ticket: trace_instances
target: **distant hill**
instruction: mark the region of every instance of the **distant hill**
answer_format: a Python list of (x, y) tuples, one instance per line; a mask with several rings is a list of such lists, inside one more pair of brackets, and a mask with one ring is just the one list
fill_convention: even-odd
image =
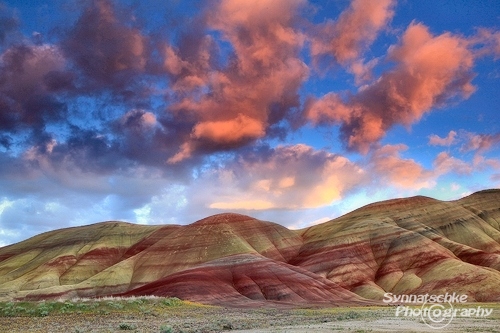
[(417, 294), (455, 292), (468, 295), (468, 301), (500, 301), (500, 190), (488, 190), (475, 193), (459, 200), (446, 202), (422, 196), (385, 201), (371, 204), (325, 223), (300, 230), (290, 230), (280, 225), (233, 213), (215, 215), (185, 226), (171, 225), (151, 226), (117, 222), (108, 222), (47, 232), (16, 244), (0, 248), (0, 300), (143, 295), (173, 296), (209, 304), (244, 307), (367, 304), (381, 300), (385, 291), (397, 294)]

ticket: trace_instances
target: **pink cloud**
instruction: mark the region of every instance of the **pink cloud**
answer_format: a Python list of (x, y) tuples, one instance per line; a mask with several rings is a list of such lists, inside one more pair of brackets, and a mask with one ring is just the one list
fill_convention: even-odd
[(349, 70), (354, 76), (356, 85), (360, 85), (373, 79), (372, 75), (372, 71), (374, 67), (378, 64), (379, 60), (378, 57), (367, 62), (366, 63), (362, 60), (353, 61), (350, 66)]
[(452, 172), (459, 174), (470, 174), (474, 170), (472, 166), (465, 162), (452, 156), (446, 152), (440, 152), (436, 158), (433, 163), (435, 173), (439, 176), (447, 173)]
[(456, 140), (457, 132), (452, 130), (448, 134), (445, 138), (442, 138), (437, 135), (433, 134), (429, 136), (429, 144), (435, 146), (450, 146), (456, 142)]
[(478, 56), (485, 55), (493, 55), (496, 59), (500, 58), (500, 31), (496, 31), (491, 29), (483, 28), (479, 28), (477, 34), (471, 42), (472, 45), (476, 47), (476, 52)]
[(362, 51), (374, 41), (380, 30), (384, 28), (393, 16), (395, 1), (391, 0), (372, 1), (370, 0), (353, 0), (349, 8), (342, 13), (337, 21), (329, 21), (320, 26), (317, 32), (312, 36), (311, 51), (312, 56), (316, 58), (325, 55), (331, 55), (341, 64), (360, 58)]
[(425, 170), (419, 163), (412, 159), (401, 158), (400, 153), (408, 148), (406, 145), (400, 144), (398, 145), (386, 145), (375, 150), (370, 157), (370, 164), (373, 174), (376, 174), (378, 179), (377, 182), (385, 184), (387, 186), (394, 186), (406, 189), (418, 190), (424, 188), (429, 188), (433, 186), (435, 178), (432, 170)]
[(301, 0), (289, 1), (262, 1), (252, 2), (223, 0), (214, 8), (210, 9), (207, 15), (209, 28), (220, 31), (224, 39), (231, 43), (234, 50), (233, 60), (225, 68), (217, 69), (210, 66), (209, 44), (199, 47), (199, 54), (190, 61), (172, 48), (167, 48), (165, 55), (165, 66), (171, 74), (179, 73), (174, 78), (174, 90), (181, 98), (169, 108), (176, 117), (191, 117), (194, 121), (191, 132), (186, 135), (178, 153), (168, 160), (172, 163), (179, 162), (189, 157), (198, 150), (224, 149), (243, 145), (269, 134), (270, 128), (287, 118), (289, 109), (300, 105), (298, 90), (308, 75), (308, 68), (298, 56), (305, 38), (301, 32), (294, 28), (296, 13), (306, 2)]
[(356, 93), (343, 98), (338, 93), (330, 93), (321, 98), (311, 100), (306, 106), (306, 117), (315, 124), (326, 123), (341, 125), (341, 137), (348, 148), (367, 153), (371, 145), (381, 139), (390, 128), (397, 124), (408, 126), (420, 120), (423, 115), (451, 100), (468, 98), (475, 90), (471, 82), (474, 75), (471, 71), (474, 61), (473, 53), (468, 49), (468, 39), (447, 33), (434, 37), (423, 24), (412, 23), (403, 35), (399, 44), (390, 47), (388, 57), (396, 63), (395, 68), (383, 74), (373, 83), (365, 86)]
[(494, 182), (498, 184), (495, 186), (500, 186), (500, 173), (498, 173), (493, 175), (492, 175), (490, 179)]
[(476, 151), (479, 153), (486, 151), (499, 144), (500, 142), (500, 133), (492, 134), (478, 134), (467, 132), (465, 134), (465, 142), (461, 149), (462, 152)]

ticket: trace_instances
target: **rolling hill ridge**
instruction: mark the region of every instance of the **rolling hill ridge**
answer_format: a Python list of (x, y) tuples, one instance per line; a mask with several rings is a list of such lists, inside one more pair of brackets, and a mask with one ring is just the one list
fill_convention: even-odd
[(209, 304), (248, 307), (268, 305), (275, 306), (368, 304), (382, 300), (384, 293), (413, 294), (454, 292), (468, 295), (468, 301), (500, 301), (500, 190), (485, 190), (455, 201), (441, 201), (422, 196), (389, 200), (368, 205), (331, 221), (300, 230), (290, 230), (280, 225), (233, 213), (218, 214), (187, 225), (138, 225), (121, 222), (106, 222), (48, 232), (0, 249), (0, 299), (30, 299), (147, 295), (172, 296)]

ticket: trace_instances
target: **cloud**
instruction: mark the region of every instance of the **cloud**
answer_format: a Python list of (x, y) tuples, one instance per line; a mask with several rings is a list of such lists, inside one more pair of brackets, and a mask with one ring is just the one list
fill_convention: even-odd
[(264, 129), (261, 122), (241, 114), (238, 114), (236, 118), (225, 121), (210, 121), (198, 123), (193, 129), (192, 136), (197, 139), (202, 138), (206, 138), (216, 143), (229, 143), (241, 140), (241, 139), (246, 137), (251, 138), (258, 138), (264, 136)]
[[(8, 238), (10, 242), (22, 240), (39, 233), (60, 228), (92, 223), (108, 220), (118, 220), (134, 222), (141, 222), (136, 210), (146, 205), (156, 196), (160, 196), (164, 193), (173, 193), (177, 179), (167, 178), (159, 169), (142, 167), (136, 169), (101, 175), (76, 169), (60, 168), (56, 170), (45, 169), (41, 170), (31, 168), (28, 160), (22, 165), (16, 166), (26, 169), (22, 172), (17, 172), (14, 167), (10, 170), (3, 170), (0, 179), (0, 185), (3, 190), (0, 199), (0, 223), (2, 231), (7, 232), (9, 236), (0, 235), (0, 242)], [(170, 203), (180, 200), (179, 195), (169, 196), (169, 202), (162, 202), (162, 210), (158, 216), (152, 216), (148, 223), (166, 223), (175, 213)], [(171, 209), (170, 214), (165, 214), (165, 209)]]
[[(412, 22), (404, 32), (392, 31), (386, 38), (400, 37), (389, 49), (375, 43), (394, 17), (395, 1), (354, 0), (337, 19), (318, 24), (307, 0), (210, 1), (178, 14), (182, 6), (165, 1), (167, 23), (159, 12), (152, 17), (147, 5), (128, 6), (113, 0), (89, 0), (68, 17), (67, 28), (57, 27), (44, 41), (36, 34), (24, 37), (17, 16), (0, 6), (0, 208), (0, 237), (18, 240), (28, 233), (110, 219), (122, 219), (144, 223), (189, 223), (222, 210), (235, 210), (290, 225), (306, 226), (309, 222), (351, 209), (392, 191), (412, 193), (433, 187), (438, 178), (449, 174), (472, 175), (479, 170), (499, 169), (500, 162), (485, 154), (498, 146), (498, 134), (461, 131), (429, 136), (429, 145), (453, 147), (435, 157), (432, 167), (409, 157), (414, 154), (403, 144), (379, 144), (389, 130), (398, 125), (409, 127), (437, 108), (465, 99), (473, 93), (473, 65), (481, 56), (498, 56), (498, 31), (480, 28), (472, 38), (450, 33), (432, 34), (424, 24)], [(309, 125), (339, 127), (343, 145), (364, 155), (315, 148), (305, 144), (283, 144), (287, 138), (299, 143), (302, 138), (318, 148), (325, 143)], [(340, 76), (313, 78), (325, 63), (354, 77), (353, 91), (335, 91)], [(347, 204), (351, 194), (364, 198)], [(319, 97), (304, 96), (310, 90)]]
[(375, 58), (365, 63), (364, 60), (353, 61), (348, 69), (350, 73), (352, 73), (355, 77), (355, 82), (358, 86), (373, 79), (372, 72), (373, 68), (379, 63), (380, 58)]
[(144, 110), (134, 109), (129, 111), (120, 118), (118, 122), (121, 127), (125, 129), (125, 128), (136, 132), (141, 132), (149, 130), (157, 125), (157, 120), (155, 114)]
[(76, 66), (85, 76), (87, 80), (83, 80), (79, 83), (90, 89), (112, 89), (125, 96), (132, 93), (131, 87), (138, 73), (144, 72), (148, 58), (148, 39), (142, 35), (139, 29), (129, 25), (133, 20), (128, 20), (127, 24), (117, 17), (113, 3), (107, 0), (91, 0), (89, 6), (85, 8), (81, 16), (62, 43), (62, 47), (67, 58), (72, 60)]
[(17, 29), (19, 25), (19, 21), (17, 17), (13, 15), (6, 6), (2, 3), (0, 3), (0, 45), (2, 45), (5, 41), (9, 33), (11, 33)]
[[(61, 179), (63, 175), (72, 173), (72, 169), (89, 173), (100, 174), (118, 170), (122, 161), (118, 145), (106, 137), (93, 130), (77, 128), (74, 127), (71, 136), (64, 142), (59, 142), (55, 139), (51, 137), (46, 137), (46, 140), (30, 147), (23, 154), (23, 159), (31, 164), (33, 168), (41, 171), (46, 174), (52, 175), (54, 178)], [(68, 185), (73, 181), (72, 176), (69, 176), (67, 180)]]
[(12, 138), (10, 136), (3, 134), (5, 135), (0, 135), (0, 145), (4, 147), (7, 150), (9, 150), (12, 144)]
[[(308, 68), (300, 58), (300, 51), (306, 37), (294, 26), (297, 12), (306, 1), (268, 1), (248, 2), (224, 0), (219, 2), (217, 6), (208, 10), (207, 27), (221, 33), (223, 39), (231, 44), (232, 51), (226, 66), (219, 68), (210, 65), (213, 55), (210, 51), (208, 42), (201, 43), (194, 57), (189, 58), (169, 47), (165, 52), (165, 66), (170, 73), (175, 74), (173, 86), (179, 101), (169, 108), (175, 117), (187, 117), (193, 121), (191, 131), (187, 133), (178, 153), (169, 162), (178, 162), (195, 154), (243, 146), (265, 136), (272, 137), (274, 133), (280, 133), (279, 127), (283, 125), (282, 120), (289, 120), (291, 110), (300, 106), (298, 90), (308, 75)], [(200, 90), (206, 92), (200, 95)]]
[(419, 163), (412, 159), (401, 158), (400, 153), (408, 149), (407, 145), (399, 144), (397, 145), (386, 145), (374, 150), (369, 159), (369, 163), (372, 174), (376, 175), (378, 184), (385, 186), (394, 186), (406, 189), (419, 190), (423, 188), (431, 188), (435, 183), (435, 176), (432, 171), (424, 169)]
[[(68, 126), (66, 137), (62, 140), (57, 139), (55, 135), (43, 135), (37, 142), (26, 148), (22, 156), (34, 169), (38, 169), (47, 174), (58, 175), (71, 174), (71, 170), (98, 175), (108, 175), (118, 172), (132, 172), (142, 166), (147, 168), (151, 167), (160, 169), (166, 174), (175, 175), (181, 179), (190, 174), (190, 168), (197, 163), (201, 163), (198, 159), (194, 159), (191, 164), (185, 163), (166, 168), (165, 161), (177, 147), (179, 141), (175, 131), (167, 131), (153, 113), (144, 110), (134, 109), (109, 124), (109, 127), (102, 129), (72, 125)], [(69, 184), (72, 176), (68, 176)]]
[(448, 146), (455, 145), (461, 143), (459, 151), (462, 153), (475, 152), (477, 156), (495, 147), (500, 143), (500, 133), (476, 133), (467, 131), (463, 129), (457, 132), (452, 130), (448, 134), (446, 138), (442, 138), (434, 134), (429, 136), (429, 145)]
[(362, 87), (356, 94), (348, 94), (344, 97), (337, 93), (331, 92), (318, 99), (313, 98), (306, 104), (305, 115), (313, 124), (340, 124), (341, 138), (349, 149), (367, 153), (372, 145), (381, 139), (390, 128), (397, 124), (408, 126), (420, 120), (423, 115), (434, 108), (442, 106), (451, 100), (468, 98), (475, 90), (471, 82), (474, 76), (471, 70), (474, 63), (473, 53), (468, 49), (468, 41), (462, 37), (446, 33), (434, 37), (422, 23), (412, 23), (404, 33), (399, 44), (389, 48), (388, 58), (397, 64), (393, 69), (384, 73), (373, 83)]
[(57, 46), (44, 44), (39, 46), (19, 44), (9, 48), (0, 55), (0, 130), (15, 131), (19, 128), (26, 128), (31, 127), (39, 129), (44, 127), (47, 122), (62, 119), (66, 113), (66, 105), (54, 94), (56, 77), (62, 75), (65, 65), (65, 59)]
[(437, 135), (433, 134), (429, 136), (429, 144), (433, 146), (449, 146), (453, 145), (456, 141), (457, 132), (452, 130), (448, 134), (445, 138), (442, 138)]
[(177, 163), (191, 156), (192, 152), (196, 150), (198, 145), (202, 145), (208, 141), (213, 146), (220, 145), (224, 147), (229, 147), (232, 145), (240, 145), (245, 141), (250, 141), (264, 136), (265, 132), (264, 125), (259, 121), (239, 113), (237, 117), (229, 120), (211, 121), (200, 122), (195, 125), (190, 135), (191, 141), (185, 143), (181, 146), (181, 150), (172, 157), (168, 159), (167, 163)]
[(318, 26), (311, 38), (311, 55), (316, 59), (320, 58), (325, 55), (329, 55), (334, 57), (336, 61), (342, 64), (358, 59), (366, 48), (374, 41), (381, 29), (387, 26), (394, 14), (395, 0), (372, 1), (368, 0), (353, 0), (350, 5), (340, 16), (337, 21), (328, 21)]
[(463, 152), (475, 151), (479, 153), (485, 152), (490, 149), (496, 145), (500, 143), (500, 133), (492, 134), (479, 134), (467, 132), (464, 132), (465, 142), (462, 146), (460, 150)]
[(492, 29), (484, 28), (479, 28), (475, 37), (471, 43), (475, 47), (475, 51), (478, 56), (493, 55), (496, 59), (500, 58), (500, 31), (496, 31)]
[(490, 179), (491, 179), (491, 181), (496, 183), (498, 185), (496, 185), (497, 187), (500, 186), (500, 173), (495, 173), (497, 174), (493, 174)]
[(325, 206), (339, 200), (345, 195), (367, 181), (367, 175), (361, 167), (342, 156), (322, 151), (318, 151), (307, 145), (300, 144), (288, 146), (280, 146), (276, 148), (264, 148), (250, 151), (219, 167), (210, 169), (192, 186), (197, 189), (204, 188), (206, 183), (217, 184), (213, 189), (210, 195), (203, 194), (193, 195), (200, 204), (210, 208), (225, 210), (229, 209), (242, 211), (251, 210), (286, 209), (301, 209)]
[(442, 175), (451, 172), (464, 175), (472, 173), (474, 169), (471, 165), (461, 160), (451, 156), (448, 152), (440, 152), (436, 158), (433, 163), (434, 168), (437, 175)]

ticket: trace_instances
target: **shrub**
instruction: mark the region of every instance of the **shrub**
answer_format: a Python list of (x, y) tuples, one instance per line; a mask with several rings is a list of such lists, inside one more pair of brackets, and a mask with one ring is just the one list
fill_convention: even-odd
[(232, 324), (228, 321), (223, 321), (221, 324), (222, 329), (225, 330), (232, 330), (234, 328)]
[(50, 311), (52, 310), (53, 306), (52, 304), (48, 304), (48, 303), (43, 302), (39, 304), (37, 310), (37, 315), (41, 317), (43, 317), (48, 316)]
[(173, 332), (173, 328), (169, 325), (162, 325), (160, 328), (160, 333), (171, 333)]
[(346, 313), (341, 315), (336, 318), (338, 320), (349, 320), (356, 319), (362, 316), (358, 313), (353, 311), (350, 311)]
[(122, 330), (135, 330), (135, 326), (127, 323), (122, 323), (119, 325), (119, 329)]
[(77, 305), (76, 303), (76, 308), (79, 310), (85, 311), (83, 310), (88, 310), (89, 306), (87, 304), (83, 303), (78, 303)]
[(124, 305), (118, 302), (115, 302), (111, 301), (107, 303), (108, 306), (114, 309), (123, 309), (124, 307)]
[(169, 306), (179, 306), (183, 303), (182, 302), (179, 298), (175, 297), (170, 297), (172, 298), (167, 298), (161, 301), (163, 302), (160, 302), (164, 305)]

